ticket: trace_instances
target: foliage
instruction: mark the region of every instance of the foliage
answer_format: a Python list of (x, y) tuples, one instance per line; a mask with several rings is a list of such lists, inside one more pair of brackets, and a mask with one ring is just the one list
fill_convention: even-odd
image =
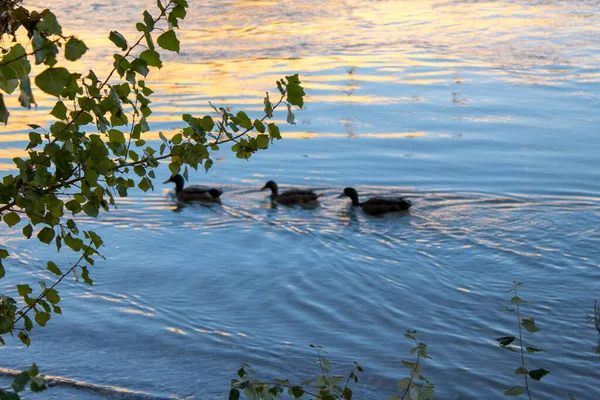
[(410, 350), (410, 354), (417, 354), (417, 359), (413, 362), (402, 360), (401, 362), (403, 366), (410, 368), (410, 376), (399, 380), (397, 384), (400, 395), (389, 396), (387, 400), (431, 400), (434, 396), (434, 385), (426, 378), (421, 373), (422, 365), (420, 360), (431, 359), (427, 352), (427, 344), (417, 341), (416, 336), (417, 331), (406, 330), (405, 337), (415, 342), (415, 347)]
[(38, 368), (34, 363), (29, 370), (20, 373), (14, 377), (12, 385), (12, 392), (7, 390), (0, 390), (0, 400), (16, 400), (20, 399), (19, 393), (25, 390), (29, 383), (29, 389), (33, 392), (40, 392), (47, 389), (46, 388), (44, 381), (38, 374)]
[[(49, 284), (41, 282), (39, 292), (27, 284), (16, 285), (19, 299), (0, 293), (0, 344), (7, 335), (16, 336), (29, 347), (33, 325), (45, 326), (54, 314), (62, 314), (58, 284), (69, 275), (93, 285), (89, 271), (103, 244), (102, 238), (93, 231), (79, 229), (77, 220), (84, 214), (93, 218), (115, 206), (117, 197), (124, 197), (136, 186), (144, 191), (154, 189), (155, 170), (164, 159), (173, 175), (181, 172), (188, 179), (188, 167), (210, 169), (213, 163), (212, 154), (225, 144), (241, 159), (248, 159), (259, 150), (267, 149), (273, 141), (281, 139), (279, 127), (270, 121), (281, 104), (287, 105), (287, 122), (294, 123), (292, 106), (302, 107), (305, 94), (297, 74), (277, 80), (278, 100), (271, 102), (268, 92), (263, 100), (265, 114), (254, 120), (243, 111), (234, 112), (213, 106), (214, 114), (203, 116), (182, 115), (184, 128), (169, 139), (160, 131), (161, 143), (155, 148), (143, 138), (150, 128), (152, 90), (145, 81), (152, 68), (162, 68), (161, 54), (164, 50), (179, 53), (180, 43), (176, 30), (187, 13), (187, 0), (158, 0), (155, 14), (143, 11), (143, 21), (135, 24), (140, 36), (133, 42), (117, 31), (111, 31), (108, 38), (118, 47), (110, 73), (102, 80), (92, 70), (84, 74), (71, 71), (58, 63), (78, 60), (89, 50), (83, 41), (74, 36), (66, 36), (55, 15), (48, 8), (40, 12), (27, 10), (16, 1), (8, 0), (0, 5), (0, 122), (7, 124), (11, 115), (3, 98), (19, 89), (19, 102), (25, 109), (35, 105), (32, 82), (42, 91), (57, 99), (50, 112), (55, 121), (48, 127), (29, 123), (27, 156), (13, 158), (17, 172), (5, 175), (0, 183), (0, 218), (8, 228), (19, 229), (24, 237), (76, 253), (78, 260), (69, 268), (48, 260), (45, 268), (57, 278)], [(0, 280), (5, 276), (4, 262), (10, 254), (0, 247)], [(28, 41), (25, 46), (16, 41), (18, 28), (24, 28)], [(33, 63), (46, 69), (30, 78)]]
[(358, 383), (358, 373), (364, 370), (354, 361), (354, 367), (346, 376), (332, 374), (332, 365), (323, 355), (328, 353), (319, 346), (310, 345), (316, 352), (320, 374), (299, 384), (293, 384), (288, 380), (275, 379), (271, 382), (265, 382), (254, 378), (255, 373), (248, 364), (243, 364), (237, 372), (239, 379), (232, 379), (229, 400), (238, 400), (242, 394), (249, 400), (263, 399), (268, 400), (279, 398), (287, 392), (289, 398), (299, 399), (305, 396), (310, 398), (326, 400), (352, 400), (353, 392), (349, 386), (352, 382)]
[(507, 350), (520, 353), (520, 366), (515, 370), (515, 374), (523, 376), (524, 382), (524, 386), (514, 386), (508, 389), (504, 392), (505, 396), (518, 396), (526, 393), (530, 400), (532, 399), (531, 391), (529, 385), (529, 378), (539, 381), (546, 375), (551, 372), (542, 368), (531, 370), (526, 369), (524, 352), (532, 354), (544, 351), (543, 349), (532, 346), (524, 346), (522, 332), (523, 328), (530, 333), (535, 333), (541, 330), (535, 323), (534, 319), (530, 317), (522, 317), (520, 313), (521, 304), (532, 302), (520, 298), (518, 294), (518, 288), (523, 284), (513, 279), (513, 287), (506, 292), (513, 292), (513, 296), (510, 301), (516, 308), (505, 308), (504, 310), (514, 313), (517, 317), (518, 329), (518, 336), (517, 349), (510, 345), (517, 339), (515, 336), (504, 336), (496, 339), (501, 347)]

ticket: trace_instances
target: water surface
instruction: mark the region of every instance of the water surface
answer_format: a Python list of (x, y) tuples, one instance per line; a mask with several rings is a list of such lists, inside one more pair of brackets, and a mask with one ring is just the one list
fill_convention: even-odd
[[(542, 329), (529, 343), (549, 350), (527, 360), (528, 366), (552, 371), (534, 387), (536, 398), (598, 398), (598, 357), (590, 352), (598, 338), (586, 317), (600, 293), (600, 170), (598, 137), (600, 101), (600, 3), (596, 1), (339, 1), (335, 2), (285, 1), (195, 1), (183, 26), (181, 56), (171, 56), (163, 70), (150, 76), (155, 95), (149, 140), (158, 140), (158, 130), (173, 134), (181, 126), (181, 113), (210, 114), (209, 101), (260, 115), (262, 97), (283, 74), (299, 73), (307, 89), (306, 110), (297, 113), (297, 125), (285, 127), (284, 139), (246, 163), (223, 151), (209, 174), (192, 173), (191, 182), (223, 186), (223, 205), (178, 208), (171, 200), (169, 185), (159, 185), (155, 193), (133, 192), (114, 211), (81, 223), (104, 237), (106, 259), (93, 269), (94, 287), (67, 281), (61, 288), (64, 316), (54, 317), (45, 329), (35, 329), (31, 348), (26, 350), (14, 342), (1, 349), (0, 367), (22, 369), (35, 360), (44, 373), (115, 389), (111, 393), (95, 389), (76, 392), (55, 388), (36, 398), (130, 398), (144, 392), (147, 398), (223, 398), (240, 362), (250, 362), (263, 378), (284, 377), (299, 381), (319, 373), (309, 343), (325, 346), (341, 373), (357, 361), (366, 369), (357, 388), (363, 398), (385, 398), (394, 393), (396, 381), (408, 373), (400, 365), (411, 345), (403, 336), (406, 329), (416, 329), (433, 357), (423, 369), (441, 399), (502, 398), (503, 390), (520, 382), (513, 372), (519, 365), (516, 355), (496, 347), (494, 338), (517, 332), (515, 317), (498, 309), (507, 306), (512, 278), (525, 282), (522, 297), (535, 301), (526, 311)], [(79, 32), (91, 49), (76, 67), (93, 68), (105, 76), (114, 48), (106, 37), (109, 30), (118, 30), (132, 38), (141, 8), (154, 6), (151, 1), (59, 1), (53, 6), (66, 32)], [(48, 258), (65, 265), (75, 261), (74, 255), (24, 241), (13, 231), (3, 230), (0, 243), (17, 257), (10, 260), (4, 286), (52, 279), (43, 268)], [(0, 132), (0, 168), (8, 174), (14, 157), (23, 154), (30, 122), (50, 122), (46, 115), (54, 103), (37, 92), (37, 111), (12, 110), (10, 124)], [(410, 212), (382, 217), (367, 217), (336, 196), (351, 184), (364, 196), (402, 194), (416, 203)], [(312, 210), (272, 206), (258, 189), (270, 178), (285, 186), (311, 186), (324, 194), (319, 208)], [(160, 167), (157, 182), (167, 179), (169, 171)]]

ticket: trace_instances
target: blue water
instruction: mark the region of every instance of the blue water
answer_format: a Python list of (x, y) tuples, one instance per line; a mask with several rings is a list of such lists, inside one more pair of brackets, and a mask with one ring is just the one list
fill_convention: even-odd
[[(284, 378), (298, 382), (319, 373), (310, 344), (323, 345), (340, 374), (357, 361), (366, 369), (356, 389), (361, 398), (383, 399), (395, 393), (396, 381), (409, 375), (399, 360), (411, 358), (404, 331), (416, 329), (434, 359), (426, 361), (423, 373), (436, 385), (437, 399), (503, 398), (503, 390), (522, 383), (513, 372), (519, 365), (518, 355), (498, 348), (495, 338), (516, 333), (516, 317), (498, 309), (509, 306), (511, 279), (526, 282), (520, 297), (534, 301), (523, 310), (543, 331), (525, 335), (526, 343), (548, 350), (525, 358), (529, 369), (544, 368), (552, 372), (531, 387), (536, 398), (598, 399), (598, 356), (591, 352), (599, 336), (586, 318), (600, 294), (600, 142), (598, 138), (600, 99), (600, 3), (596, 1), (542, 2), (500, 1), (350, 1), (322, 3), (283, 0), (279, 2), (217, 1), (194, 4), (182, 35), (182, 54), (149, 78), (156, 93), (149, 140), (158, 140), (158, 130), (175, 134), (185, 111), (199, 116), (210, 112), (207, 101), (260, 113), (262, 96), (281, 75), (299, 72), (308, 92), (306, 109), (296, 113), (297, 125), (284, 127), (283, 140), (246, 162), (223, 150), (210, 173), (191, 172), (190, 183), (216, 184), (225, 190), (222, 205), (177, 208), (170, 198), (171, 186), (158, 184), (155, 193), (134, 191), (111, 212), (80, 223), (103, 236), (105, 259), (92, 268), (93, 287), (70, 281), (60, 286), (64, 316), (54, 316), (46, 328), (35, 328), (30, 349), (11, 342), (0, 350), (0, 367), (23, 370), (34, 360), (45, 374), (106, 387), (115, 392), (57, 387), (33, 398), (132, 398), (127, 390), (153, 397), (207, 399), (227, 397), (229, 382), (242, 362), (249, 362), (263, 379)], [(77, 66), (100, 68), (113, 53), (105, 34), (113, 28), (134, 37), (133, 25), (146, 1), (124, 5), (104, 0), (93, 3), (60, 1), (54, 6), (65, 31), (78, 33), (83, 22), (91, 30), (81, 34), (91, 50)], [(64, 266), (77, 260), (74, 255), (22, 240), (18, 231), (2, 228), (1, 245), (15, 255), (2, 282), (4, 291), (13, 294), (17, 283), (52, 279), (43, 267), (49, 258)], [(10, 122), (0, 133), (0, 170), (11, 172), (11, 161), (25, 146), (26, 123), (45, 116), (53, 103), (40, 95), (37, 111), (12, 110)], [(345, 186), (355, 186), (361, 195), (404, 195), (415, 203), (410, 212), (373, 218), (350, 208), (348, 199), (336, 198)], [(271, 206), (260, 187), (271, 178), (286, 186), (311, 187), (324, 195), (314, 210)], [(166, 166), (157, 170), (157, 183), (169, 178)]]

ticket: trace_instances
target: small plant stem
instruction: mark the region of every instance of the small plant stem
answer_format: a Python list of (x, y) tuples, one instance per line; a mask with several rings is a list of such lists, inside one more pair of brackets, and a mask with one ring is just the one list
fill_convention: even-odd
[[(417, 357), (414, 368), (412, 369), (411, 370), (411, 375), (409, 383), (404, 393), (402, 394), (401, 399), (402, 400), (405, 398), (409, 391), (413, 381), (414, 380), (413, 375), (412, 373), (414, 369), (418, 367), (420, 359), (420, 353), (419, 355), (417, 351)], [(418, 347), (418, 342), (415, 338), (415, 342)]]
[[(516, 312), (518, 324), (519, 334), (519, 343), (521, 359), (521, 365), (524, 370), (526, 370), (525, 366), (523, 345), (522, 334), (521, 320), (519, 310), (520, 312), (520, 302), (517, 302), (516, 307)], [(525, 387), (529, 400), (533, 400), (532, 399), (528, 384), (528, 375), (526, 372), (524, 375)], [(518, 297), (518, 291), (516, 281), (514, 281), (514, 291), (515, 297)]]

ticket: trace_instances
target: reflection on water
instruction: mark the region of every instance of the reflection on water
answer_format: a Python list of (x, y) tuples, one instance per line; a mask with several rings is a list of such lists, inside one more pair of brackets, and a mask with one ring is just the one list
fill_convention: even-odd
[[(210, 114), (208, 101), (259, 115), (262, 95), (283, 75), (299, 72), (309, 94), (306, 109), (296, 114), (297, 125), (285, 127), (284, 139), (246, 163), (223, 151), (209, 174), (193, 173), (190, 181), (224, 188), (222, 204), (183, 206), (172, 201), (172, 186), (158, 184), (156, 193), (135, 192), (97, 220), (81, 220), (104, 237), (106, 259), (93, 269), (94, 288), (68, 282), (60, 289), (66, 315), (54, 318), (45, 329), (35, 329), (32, 349), (4, 346), (1, 366), (16, 369), (35, 361), (44, 372), (117, 389), (89, 398), (108, 397), (125, 387), (141, 398), (211, 398), (223, 395), (240, 362), (248, 361), (266, 377), (288, 377), (298, 380), (314, 375), (310, 343), (323, 345), (343, 368), (358, 360), (366, 371), (357, 390), (365, 398), (381, 398), (394, 392), (409, 346), (401, 335), (407, 329), (417, 329), (435, 357), (426, 367), (441, 399), (499, 398), (512, 383), (515, 360), (496, 346), (493, 339), (513, 332), (514, 320), (496, 310), (507, 305), (505, 294), (513, 277), (526, 283), (524, 296), (535, 301), (529, 310), (543, 330), (535, 339), (549, 352), (536, 355), (535, 364), (552, 371), (535, 389), (540, 398), (566, 397), (565, 388), (580, 399), (598, 398), (596, 358), (589, 350), (598, 338), (585, 320), (586, 306), (598, 297), (600, 246), (600, 142), (597, 138), (600, 79), (600, 1), (338, 1), (319, 4), (307, 1), (210, 1), (193, 3), (183, 33), (181, 57), (171, 55), (161, 72), (150, 74), (155, 101), (146, 140), (159, 140), (157, 132), (174, 133), (182, 126), (181, 113)], [(117, 29), (131, 39), (138, 34), (133, 28), (142, 7), (154, 8), (155, 1), (138, 0), (124, 3), (78, 0), (53, 3), (65, 32), (78, 32), (90, 48), (82, 61), (68, 65), (83, 71), (93, 66), (99, 76), (107, 75), (114, 49), (106, 33)], [(0, 244), (11, 252), (5, 285), (51, 279), (43, 267), (45, 259), (70, 264), (72, 256), (25, 241), (16, 233), (7, 230), (0, 235)], [(12, 95), (10, 124), (0, 130), (0, 171), (9, 171), (29, 140), (27, 123), (48, 124), (53, 100), (36, 92), (37, 110), (21, 110)], [(349, 184), (365, 195), (403, 195), (415, 203), (409, 213), (371, 218), (336, 196)], [(274, 207), (260, 187), (270, 178), (287, 185), (311, 187), (324, 194), (317, 208)], [(168, 178), (167, 168), (158, 170), (157, 183)], [(45, 7), (46, 3), (31, 0), (28, 5)]]

